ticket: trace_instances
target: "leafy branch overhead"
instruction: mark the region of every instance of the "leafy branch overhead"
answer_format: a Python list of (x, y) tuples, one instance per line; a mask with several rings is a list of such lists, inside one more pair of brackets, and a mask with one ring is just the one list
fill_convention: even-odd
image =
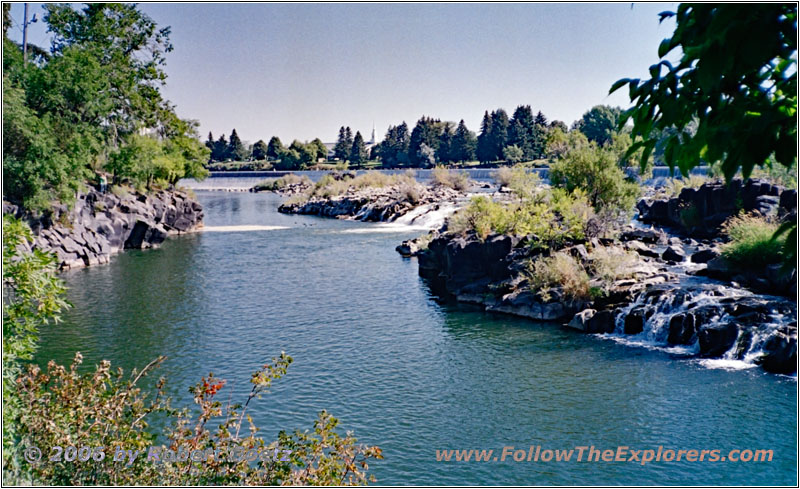
[[(661, 20), (674, 17), (678, 23), (673, 36), (664, 40), (657, 50), (661, 61), (649, 67), (651, 79), (645, 80), (624, 78), (611, 86), (611, 93), (627, 85), (634, 106), (621, 114), (620, 127), (630, 119), (633, 123), (632, 135), (636, 139), (629, 153), (642, 149), (641, 161), (645, 162), (657, 144), (659, 131), (675, 128), (664, 144), (664, 159), (671, 168), (677, 167), (685, 176), (694, 166), (718, 163), (728, 181), (740, 170), (747, 179), (755, 166), (771, 166), (773, 160), (786, 167), (795, 165), (797, 157), (797, 4), (680, 4), (676, 12), (661, 12)], [(680, 49), (680, 60), (674, 65), (665, 57)], [(696, 132), (688, 129), (696, 122)]]

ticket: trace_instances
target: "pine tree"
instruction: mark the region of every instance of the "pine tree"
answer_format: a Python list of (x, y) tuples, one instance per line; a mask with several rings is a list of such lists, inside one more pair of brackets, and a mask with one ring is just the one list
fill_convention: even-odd
[(453, 141), (454, 135), (452, 123), (446, 122), (443, 125), (441, 134), (439, 137), (439, 146), (437, 152), (437, 160), (443, 163), (449, 163), (456, 160), (453, 156)]
[(378, 154), (384, 167), (394, 167), (407, 165), (409, 161), (408, 156), (408, 151), (410, 139), (407, 124), (404, 122), (397, 126), (390, 126), (384, 139), (380, 144), (378, 150)]
[(492, 118), (488, 111), (485, 112), (481, 125), (481, 132), (477, 139), (477, 157), (479, 161), (484, 162), (494, 161), (494, 153), (492, 147)]
[(234, 128), (232, 131), (228, 144), (226, 156), (236, 161), (240, 161), (245, 159), (249, 156), (245, 147)]
[(350, 155), (350, 162), (358, 166), (365, 162), (367, 158), (367, 153), (363, 137), (359, 131), (357, 131), (351, 148)]
[(474, 133), (467, 128), (463, 119), (462, 119), (457, 127), (454, 135), (452, 144), (451, 155), (454, 161), (462, 162), (475, 160), (477, 142)]
[(546, 156), (547, 134), (548, 121), (542, 112), (540, 110), (536, 116), (534, 123), (533, 153), (531, 156), (532, 159), (541, 159)]
[(423, 144), (433, 150), (434, 154), (438, 151), (442, 124), (440, 120), (436, 120), (430, 117), (423, 116), (417, 123), (411, 133), (408, 152), (410, 163), (414, 166), (427, 166), (429, 163), (428, 155), (421, 155), (420, 151)]
[(492, 113), (491, 119), (492, 123), (491, 136), (492, 161), (496, 161), (503, 158), (503, 151), (508, 144), (508, 135), (510, 124), (508, 116), (504, 109), (498, 109)]
[(535, 158), (535, 121), (530, 105), (520, 105), (515, 109), (510, 126), (508, 146), (514, 145), (523, 151), (523, 158), (529, 160)]
[(343, 125), (339, 130), (337, 141), (334, 147), (334, 157), (342, 161), (346, 161), (348, 158), (352, 144), (348, 145), (347, 140), (347, 130)]
[(214, 147), (212, 154), (212, 160), (217, 161), (224, 161), (227, 157), (228, 142), (224, 134), (215, 142)]

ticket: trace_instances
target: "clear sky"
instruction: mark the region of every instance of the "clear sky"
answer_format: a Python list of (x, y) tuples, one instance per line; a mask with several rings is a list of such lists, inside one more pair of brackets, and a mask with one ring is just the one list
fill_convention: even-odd
[[(204, 139), (209, 130), (217, 137), (235, 127), (241, 138), (251, 143), (277, 134), (287, 145), (292, 139), (309, 140), (319, 136), (326, 142), (335, 140), (339, 126), (348, 125), (368, 139), (374, 122), (379, 141), (389, 126), (406, 120), (411, 127), (422, 114), (450, 121), (464, 120), (477, 133), (484, 110), (502, 107), (511, 113), (517, 105), (528, 104), (548, 117), (570, 124), (595, 104), (629, 105), (625, 90), (608, 97), (609, 86), (620, 77), (647, 77), (647, 68), (657, 60), (657, 45), (674, 30), (674, 21), (658, 22), (658, 12), (676, 9), (678, 3), (548, 4), (149, 4), (140, 5), (160, 25), (171, 25), (174, 50), (167, 58), (168, 81), (164, 93), (183, 118), (199, 119)], [(31, 43), (50, 45), (42, 21), (31, 26)], [(12, 5), (13, 20), (22, 23), (22, 4)], [(42, 16), (41, 4), (31, 4), (29, 12)], [(19, 28), (13, 27), (12, 38), (21, 39)]]

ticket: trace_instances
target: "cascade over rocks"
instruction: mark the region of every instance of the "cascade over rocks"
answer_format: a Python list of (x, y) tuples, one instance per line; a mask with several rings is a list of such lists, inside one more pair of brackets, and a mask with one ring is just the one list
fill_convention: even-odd
[(437, 185), (433, 186), (417, 184), (410, 188), (405, 184), (382, 187), (368, 187), (360, 189), (352, 188), (343, 194), (330, 197), (322, 197), (316, 196), (301, 202), (288, 202), (281, 205), (278, 210), (283, 213), (294, 214), (304, 214), (374, 222), (391, 221), (409, 212), (419, 206), (436, 202), (454, 201), (462, 197), (462, 193), (447, 187)]
[(69, 209), (64, 205), (57, 205), (53, 212), (40, 217), (33, 217), (17, 206), (4, 201), (2, 211), (27, 220), (34, 234), (34, 249), (55, 253), (61, 269), (77, 268), (107, 263), (112, 255), (124, 249), (141, 249), (158, 247), (168, 236), (191, 232), (203, 226), (203, 213), (202, 206), (183, 192), (176, 190), (164, 190), (151, 194), (144, 194), (133, 191), (120, 197), (111, 193), (101, 193), (93, 188), (86, 193), (78, 195), (73, 208)]

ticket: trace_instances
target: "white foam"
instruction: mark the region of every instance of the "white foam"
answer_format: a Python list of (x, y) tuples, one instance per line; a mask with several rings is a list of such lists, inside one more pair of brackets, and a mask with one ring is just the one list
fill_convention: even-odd
[(712, 369), (735, 370), (743, 370), (757, 367), (756, 364), (741, 360), (722, 358), (717, 359), (706, 359), (696, 360), (697, 363), (706, 368)]
[(264, 231), (268, 231), (288, 229), (290, 227), (280, 226), (256, 225), (232, 225), (230, 226), (206, 226), (202, 228), (202, 232), (241, 232)]

